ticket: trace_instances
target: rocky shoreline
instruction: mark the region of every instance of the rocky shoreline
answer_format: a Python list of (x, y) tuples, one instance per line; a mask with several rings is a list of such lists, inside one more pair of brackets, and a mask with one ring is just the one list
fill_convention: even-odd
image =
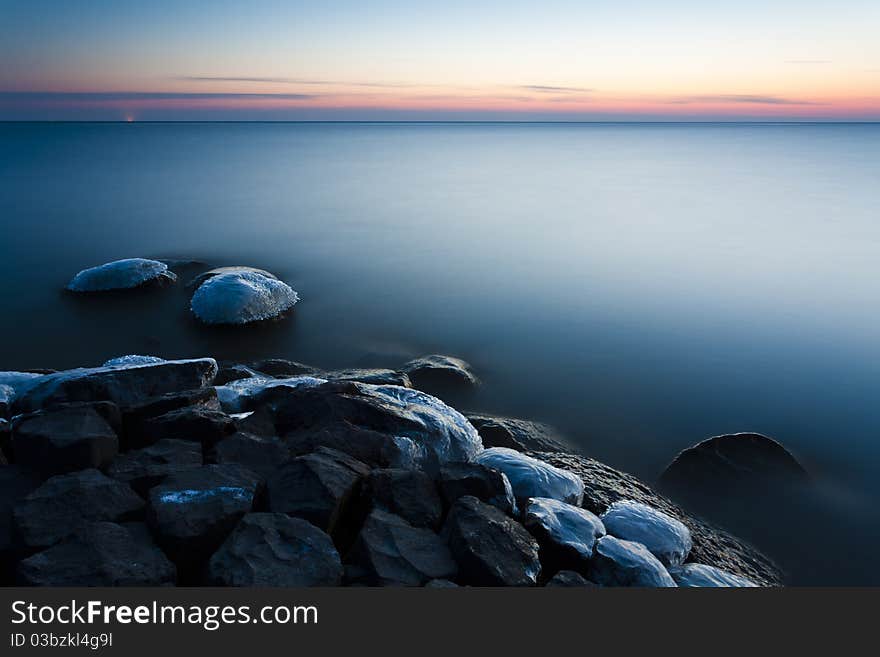
[(55, 372), (0, 372), (0, 549), (3, 583), (40, 586), (195, 585), (244, 586), (781, 586), (784, 578), (772, 561), (749, 544), (689, 513), (636, 478), (581, 455), (548, 426), (526, 420), (460, 413), (444, 402), (445, 392), (479, 384), (465, 361), (433, 354), (392, 369), (326, 371), (278, 358), (249, 364), (218, 363), (210, 358), (170, 361), (144, 356), (123, 356), (98, 367)]

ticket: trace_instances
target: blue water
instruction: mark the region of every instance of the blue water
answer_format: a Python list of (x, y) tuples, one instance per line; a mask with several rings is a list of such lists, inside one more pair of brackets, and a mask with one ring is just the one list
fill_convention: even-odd
[[(577, 441), (586, 453), (652, 481), (679, 450), (709, 436), (734, 431), (759, 431), (781, 439), (816, 476), (837, 510), (816, 519), (823, 534), (841, 541), (843, 560), (808, 544), (801, 555), (777, 536), (794, 533), (761, 520), (742, 530), (783, 562), (797, 583), (880, 583), (870, 564), (880, 544), (880, 407), (877, 396), (880, 367), (880, 125), (458, 124), (134, 124), (0, 124), (0, 299), (0, 369), (89, 365), (123, 353), (246, 359), (276, 355), (328, 367), (364, 364), (396, 365), (409, 356), (430, 352), (452, 353), (472, 361), (485, 383), (469, 407), (549, 420)], [(215, 265), (246, 264), (273, 270), (304, 298), (290, 320), (243, 332), (206, 331), (190, 320), (184, 286), (160, 293), (94, 302), (69, 299), (58, 290), (83, 267), (128, 256), (194, 258)]]

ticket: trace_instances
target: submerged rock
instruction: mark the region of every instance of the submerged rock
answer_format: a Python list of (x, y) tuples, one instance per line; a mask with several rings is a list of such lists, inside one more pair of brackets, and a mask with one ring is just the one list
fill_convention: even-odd
[(512, 488), (509, 481), (504, 473), (477, 463), (451, 463), (444, 466), (440, 470), (438, 483), (443, 498), (446, 504), (450, 506), (461, 497), (469, 495), (494, 506), (510, 516), (517, 510)]
[(477, 377), (472, 373), (470, 365), (462, 359), (444, 355), (428, 355), (408, 361), (401, 369), (407, 374), (416, 388), (430, 390), (440, 390), (458, 387), (471, 387), (479, 384)]
[(75, 292), (98, 292), (127, 289), (138, 287), (147, 283), (161, 281), (174, 282), (178, 278), (169, 270), (167, 265), (159, 261), (140, 258), (131, 258), (111, 262), (80, 271), (67, 285), (67, 290)]
[(452, 553), (459, 565), (459, 578), (463, 583), (479, 586), (534, 586), (541, 571), (537, 542), (521, 525), (494, 507), (484, 503), (471, 496), (465, 496), (457, 500), (449, 512), (443, 532), (447, 539)]
[(202, 466), (202, 446), (194, 441), (163, 439), (148, 447), (119, 455), (108, 469), (107, 473), (110, 477), (128, 484), (142, 497), (146, 497), (150, 489), (160, 484), (168, 476)]
[(150, 541), (145, 542), (123, 526), (109, 522), (95, 522), (86, 525), (59, 543), (22, 561), (18, 568), (18, 584), (30, 586), (79, 586), (98, 587), (121, 586), (161, 586), (174, 585), (176, 580), (176, 569), (159, 548)]
[(335, 586), (340, 583), (343, 570), (339, 555), (328, 535), (307, 521), (299, 518), (291, 518), (281, 513), (249, 513), (243, 517), (234, 530), (210, 559), (208, 570), (209, 581), (215, 585), (241, 587), (292, 587)]
[(466, 417), (475, 427), (479, 433), (486, 448), (497, 447), (503, 447), (521, 451), (570, 451), (570, 448), (562, 437), (549, 425), (533, 421), (479, 414), (470, 414)]
[(757, 587), (755, 583), (747, 579), (708, 565), (693, 563), (686, 563), (679, 568), (669, 571), (679, 587)]
[(608, 533), (618, 538), (642, 544), (667, 567), (676, 567), (685, 561), (692, 547), (691, 533), (684, 524), (675, 518), (644, 504), (628, 500), (613, 503), (601, 517)]
[(550, 570), (569, 569), (580, 571), (587, 570), (597, 540), (606, 534), (606, 530), (601, 520), (589, 511), (554, 499), (546, 498), (530, 498), (523, 512), (523, 524), (537, 539), (541, 548), (541, 563)]
[(207, 324), (227, 324), (238, 325), (275, 318), (292, 308), (299, 300), (298, 294), (289, 286), (266, 272), (262, 273), (250, 270), (239, 269), (217, 274), (209, 278), (197, 288), (191, 300), (191, 310), (198, 319)]
[(676, 583), (660, 561), (644, 546), (638, 543), (619, 539), (613, 536), (604, 536), (597, 541), (590, 571), (590, 578), (601, 586), (647, 587), (675, 587)]
[(580, 506), (584, 493), (584, 484), (578, 476), (542, 461), (508, 448), (490, 448), (477, 455), (476, 462), (504, 473), (510, 482), (514, 495), (519, 503), (524, 505), (529, 498), (534, 497), (550, 498)]

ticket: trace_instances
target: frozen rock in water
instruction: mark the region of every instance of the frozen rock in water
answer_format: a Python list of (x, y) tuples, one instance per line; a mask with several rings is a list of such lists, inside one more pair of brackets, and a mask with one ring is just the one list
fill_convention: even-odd
[(127, 366), (134, 366), (160, 363), (165, 362), (164, 359), (155, 356), (133, 355), (124, 355), (109, 360), (103, 363), (102, 367)]
[(20, 584), (31, 586), (153, 586), (174, 585), (176, 580), (176, 569), (159, 548), (153, 544), (148, 535), (137, 535), (121, 525), (109, 522), (96, 522), (88, 524), (60, 543), (22, 561), (18, 568), (18, 579)]
[(503, 473), (476, 463), (450, 463), (440, 469), (438, 484), (446, 505), (451, 506), (458, 498), (468, 495), (475, 497), (498, 508), (509, 516), (516, 512), (516, 506), (512, 488), (508, 479)]
[(569, 447), (561, 436), (550, 426), (542, 423), (526, 420), (480, 414), (468, 414), (468, 419), (478, 431), (482, 439), (484, 447), (504, 447), (514, 449), (518, 451), (571, 451)]
[(218, 267), (202, 273), (196, 276), (187, 283), (187, 287), (195, 289), (212, 277), (227, 273), (235, 273), (248, 272), (262, 275), (268, 278), (276, 278), (273, 274), (265, 270), (257, 268), (245, 266), (229, 266), (225, 267)]
[(68, 283), (67, 289), (74, 292), (97, 292), (135, 288), (148, 282), (163, 279), (171, 282), (176, 280), (176, 275), (169, 270), (167, 265), (159, 261), (140, 258), (130, 258), (111, 262), (81, 271)]
[(402, 371), (408, 375), (415, 387), (430, 390), (446, 389), (452, 387), (468, 387), (478, 385), (479, 381), (472, 372), (469, 364), (461, 359), (444, 355), (428, 355), (410, 361), (404, 364)]
[(503, 472), (509, 480), (517, 501), (524, 505), (528, 498), (535, 497), (550, 498), (580, 506), (584, 492), (584, 485), (581, 479), (572, 473), (555, 467), (544, 462), (511, 449), (498, 447), (485, 450), (477, 455), (476, 462)]
[(290, 389), (319, 386), (327, 381), (310, 376), (303, 375), (286, 378), (276, 378), (260, 376), (256, 376), (234, 380), (216, 388), (217, 395), (224, 410), (231, 413), (249, 410), (249, 406), (252, 399), (273, 388)]
[(523, 524), (537, 539), (542, 548), (541, 558), (545, 566), (554, 566), (549, 570), (562, 569), (585, 570), (592, 556), (596, 541), (605, 535), (606, 531), (601, 520), (589, 511), (554, 499), (546, 498), (530, 498), (524, 510)]
[(679, 587), (757, 587), (757, 584), (746, 578), (733, 574), (712, 566), (694, 563), (686, 563), (679, 568), (669, 571)]
[(208, 571), (211, 583), (222, 586), (249, 587), (290, 587), (335, 586), (340, 583), (343, 570), (339, 555), (329, 536), (304, 519), (292, 518), (280, 513), (249, 513), (243, 517), (232, 533), (210, 559)]
[(286, 284), (272, 276), (252, 271), (239, 270), (222, 273), (212, 276), (199, 286), (191, 299), (191, 309), (198, 319), (208, 324), (229, 324), (238, 325), (275, 318), (288, 310), (300, 300), (298, 294)]
[(673, 567), (680, 565), (687, 557), (693, 545), (689, 529), (678, 520), (649, 506), (629, 500), (625, 500), (613, 503), (601, 517), (608, 533), (618, 538), (642, 544), (666, 566)]
[(676, 587), (676, 583), (660, 561), (644, 546), (639, 543), (619, 539), (613, 536), (604, 536), (597, 541), (590, 571), (590, 579), (602, 586), (651, 587)]

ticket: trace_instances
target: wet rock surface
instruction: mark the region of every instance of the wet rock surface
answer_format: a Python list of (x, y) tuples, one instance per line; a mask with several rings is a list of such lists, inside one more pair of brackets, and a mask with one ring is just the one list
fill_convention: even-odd
[(621, 539), (641, 543), (667, 567), (677, 567), (685, 561), (693, 544), (688, 528), (680, 521), (662, 512), (641, 503), (626, 500), (613, 503), (602, 515), (601, 519), (609, 534)]
[(475, 458), (478, 463), (504, 473), (509, 480), (518, 503), (522, 506), (532, 497), (550, 498), (580, 506), (584, 493), (584, 484), (578, 476), (566, 470), (558, 468), (546, 462), (507, 448), (488, 448)]
[(756, 585), (750, 580), (708, 565), (693, 563), (687, 563), (676, 569), (669, 571), (679, 587), (755, 587)]

